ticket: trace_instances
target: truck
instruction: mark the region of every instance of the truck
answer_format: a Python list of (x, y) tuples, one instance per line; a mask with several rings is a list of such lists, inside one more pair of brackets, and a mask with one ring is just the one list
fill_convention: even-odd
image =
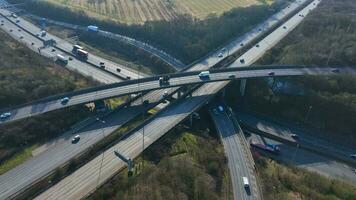
[(165, 85), (169, 85), (169, 81), (170, 77), (168, 76), (163, 76), (159, 78), (159, 83), (161, 86)]
[(267, 145), (259, 143), (252, 140), (250, 143), (251, 146), (255, 148), (263, 150), (267, 152), (274, 153), (272, 154), (277, 154), (277, 156), (280, 152), (280, 150), (279, 146), (270, 144), (265, 144)]
[(249, 188), (249, 182), (247, 177), (243, 177), (243, 183), (245, 188)]
[(200, 72), (198, 76), (199, 76), (200, 79), (209, 78), (210, 74), (210, 72), (208, 71), (203, 71), (201, 72)]
[(82, 51), (83, 49), (84, 48), (78, 45), (73, 45), (72, 51), (73, 53), (77, 53), (77, 50), (81, 49)]
[(88, 32), (92, 32), (96, 33), (100, 30), (99, 29), (97, 26), (89, 25), (88, 27), (87, 25), (87, 30)]
[(57, 57), (57, 61), (65, 64), (68, 64), (68, 58), (67, 58), (61, 54), (57, 54), (56, 57)]
[(81, 49), (78, 49), (76, 53), (77, 56), (82, 59), (87, 59), (88, 57), (88, 52)]

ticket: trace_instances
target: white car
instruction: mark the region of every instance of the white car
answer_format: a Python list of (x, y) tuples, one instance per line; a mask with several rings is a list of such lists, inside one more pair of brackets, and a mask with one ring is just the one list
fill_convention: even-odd
[(221, 112), (225, 111), (224, 110), (222, 106), (218, 106), (218, 110)]
[(72, 142), (73, 143), (77, 143), (80, 139), (80, 135), (77, 135), (73, 137)]
[(65, 97), (60, 100), (60, 101), (62, 105), (64, 105), (68, 103), (69, 99), (69, 97)]
[(161, 96), (166, 97), (168, 96), (168, 91), (164, 91), (163, 95)]
[(220, 53), (218, 55), (219, 58), (223, 57), (223, 55), (224, 54)]
[(4, 113), (0, 115), (0, 119), (6, 119), (10, 117), (11, 117), (11, 113), (9, 112), (5, 112), (7, 113)]

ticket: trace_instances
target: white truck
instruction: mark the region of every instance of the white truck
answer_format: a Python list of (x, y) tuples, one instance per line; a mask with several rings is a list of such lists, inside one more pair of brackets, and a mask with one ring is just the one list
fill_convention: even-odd
[(249, 188), (249, 182), (247, 177), (243, 177), (243, 183), (245, 188)]
[(61, 54), (57, 54), (56, 57), (57, 57), (57, 61), (61, 62), (65, 64), (68, 64), (68, 58), (67, 58)]

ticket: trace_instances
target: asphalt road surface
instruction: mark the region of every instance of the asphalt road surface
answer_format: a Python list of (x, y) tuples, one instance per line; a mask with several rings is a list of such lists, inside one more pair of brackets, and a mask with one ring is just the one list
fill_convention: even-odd
[[(71, 199), (80, 199), (96, 189), (98, 185), (103, 183), (121, 168), (125, 165), (125, 164), (113, 155), (113, 151), (117, 150), (121, 153), (132, 158), (136, 157), (142, 150), (142, 128), (132, 134), (128, 137), (79, 169), (71, 175), (67, 177), (54, 186), (37, 197), (37, 199), (56, 199), (60, 198)], [(185, 100), (180, 103), (174, 104), (169, 106), (156, 115), (145, 127), (145, 148), (159, 138), (185, 118), (196, 109), (197, 109), (225, 86), (229, 83), (225, 81), (220, 83), (208, 83), (201, 87), (192, 94), (193, 97)], [(99, 168), (101, 168), (100, 179), (99, 178)], [(100, 167), (101, 160), (103, 160), (102, 167)]]
[[(214, 122), (223, 144), (228, 161), (228, 164), (230, 172), (230, 177), (232, 181), (234, 200), (244, 200), (261, 199), (261, 194), (258, 193), (258, 191), (253, 163), (254, 162), (249, 159), (253, 156), (249, 156), (250, 152), (249, 145), (245, 142), (243, 132), (239, 127), (235, 127), (235, 125), (231, 118), (233, 117), (232, 115), (227, 113), (226, 110), (227, 108), (222, 104), (213, 104), (209, 110), (212, 118)], [(250, 188), (244, 188), (243, 177), (247, 177), (250, 184)], [(220, 111), (217, 106), (220, 106), (224, 108), (224, 111)]]
[[(50, 55), (54, 58), (59, 52), (67, 57), (71, 56), (76, 61), (75, 57), (70, 53), (74, 45), (58, 37), (48, 33), (43, 37), (35, 35), (40, 34), (41, 30), (40, 28), (20, 17), (15, 18), (11, 16), (12, 12), (6, 9), (0, 9), (1, 16), (7, 16), (9, 21), (10, 20), (17, 25), (12, 26), (17, 28), (15, 29), (16, 31), (20, 27), (31, 33), (32, 34), (26, 33), (23, 29), (22, 34), (24, 38), (21, 40), (30, 44), (34, 41), (39, 41), (39, 45), (35, 45), (39, 47), (43, 46), (42, 40), (47, 40), (52, 39), (56, 41), (56, 45), (54, 47), (48, 48), (49, 50), (56, 49), (55, 52), (50, 51)], [(147, 76), (146, 74), (137, 72), (137, 71), (118, 64), (112, 62), (108, 60), (94, 55), (89, 52), (88, 61), (84, 62), (77, 60), (79, 62), (83, 65), (87, 65), (87, 67), (94, 68), (92, 65), (99, 67), (100, 62), (105, 62), (105, 70), (96, 68), (96, 71), (91, 71), (94, 72), (101, 71), (105, 72), (110, 72), (111, 74), (115, 74), (122, 78), (129, 77), (133, 79), (140, 77), (141, 78)], [(95, 79), (96, 73), (88, 73)], [(26, 36), (25, 38), (25, 34), (31, 35), (33, 37)], [(2, 26), (7, 27), (7, 23)], [(118, 69), (122, 70), (119, 72), (116, 70)], [(16, 20), (20, 21), (16, 23)], [(73, 61), (69, 61), (70, 64)], [(78, 65), (72, 65), (75, 67)]]
[[(157, 138), (164, 134), (167, 127), (164, 129), (160, 129), (160, 125), (165, 125), (174, 126), (181, 119), (185, 117), (181, 115), (179, 118), (175, 117), (169, 117), (169, 113), (164, 113), (157, 117), (156, 121), (157, 130), (161, 130), (158, 134), (155, 130), (153, 134), (157, 133), (151, 142), (154, 142), (155, 138)], [(80, 195), (81, 196), (85, 195), (89, 192), (95, 190), (96, 183), (90, 182), (95, 180), (83, 178), (81, 183), (78, 178), (78, 182), (73, 183), (74, 186), (84, 184), (82, 188), (76, 189), (71, 191), (71, 193), (67, 193), (74, 199), (78, 199)], [(3, 194), (0, 199), (5, 198), (24, 188), (29, 186), (30, 182), (26, 185), (25, 181), (24, 176), (29, 176), (35, 174), (28, 170), (28, 172), (17, 177), (17, 181), (14, 181), (7, 185), (6, 188), (0, 188), (2, 190), (8, 190), (8, 188), (18, 188), (10, 192), (0, 192), (0, 194)], [(282, 10), (282, 11), (268, 19), (268, 20), (260, 25), (263, 28), (267, 29), (271, 26), (290, 13), (301, 5), (298, 3), (292, 3), (289, 7)], [(193, 66), (190, 70), (202, 70), (210, 67), (222, 59), (217, 57), (218, 52), (209, 55)], [(257, 36), (261, 34), (265, 29), (260, 30), (256, 28), (251, 31), (247, 33), (239, 39), (234, 40), (231, 46), (235, 49), (239, 49), (241, 43), (246, 44), (250, 41)], [(109, 158), (109, 162), (112, 164), (107, 164), (105, 175), (106, 176), (102, 176), (100, 183), (103, 183), (107, 178), (111, 176), (113, 171), (115, 172), (119, 169), (125, 165), (122, 163), (116, 163), (117, 158), (111, 157), (111, 162)], [(136, 152), (137, 155), (140, 151), (141, 141), (137, 141), (137, 140), (130, 144), (130, 148), (124, 149), (127, 151)], [(43, 198), (49, 195), (54, 195), (55, 197), (58, 186), (55, 186), (38, 198)], [(151, 92), (144, 97), (148, 96), (152, 98), (156, 97), (156, 99), (159, 98), (163, 91), (157, 91)], [(195, 93), (196, 96), (199, 93), (204, 92), (205, 94), (207, 88), (203, 88), (196, 92)], [(92, 169), (87, 172), (93, 175), (99, 171), (96, 169)], [(75, 152), (71, 152), (66, 158), (69, 159), (75, 156)], [(210, 83), (205, 86), (211, 89), (214, 88), (214, 84)], [(96, 137), (102, 137), (97, 133), (100, 133), (100, 128), (96, 128)], [(85, 173), (85, 171), (78, 170), (75, 174)], [(142, 134), (138, 132), (132, 135), (138, 137)], [(93, 167), (93, 163), (82, 167)], [(74, 174), (67, 178), (74, 180), (77, 178), (73, 178)], [(5, 177), (1, 182), (9, 182)], [(122, 115), (117, 116), (121, 118), (126, 118), (126, 116)], [(177, 112), (177, 109), (173, 109), (173, 110), (169, 112)], [(228, 44), (225, 48), (231, 48)], [(213, 90), (212, 93), (217, 92), (217, 90)], [(234, 53), (231, 49), (229, 53)], [(37, 180), (32, 179), (32, 183)], [(56, 157), (51, 156), (52, 160)], [(201, 99), (199, 99), (199, 104), (201, 103)], [(166, 118), (164, 114), (168, 114)], [(58, 190), (58, 193), (63, 192)], [(169, 123), (174, 122), (173, 125)], [(31, 166), (27, 165), (25, 168)], [(173, 91), (173, 89), (169, 89), (169, 90)], [(172, 110), (170, 108), (166, 110)], [(178, 107), (178, 113), (180, 110)], [(16, 172), (12, 172), (12, 173), (16, 174)], [(62, 182), (58, 183), (62, 185)], [(67, 190), (64, 187), (63, 190)], [(185, 106), (183, 104), (183, 109)], [(138, 112), (136, 115), (140, 114)], [(46, 165), (41, 167), (46, 167)]]
[(276, 160), (282, 161), (290, 164), (296, 166), (318, 173), (331, 178), (335, 178), (339, 179), (343, 181), (347, 181), (353, 184), (356, 184), (356, 176), (355, 169), (342, 163), (333, 160), (327, 157), (320, 155), (316, 153), (312, 152), (292, 146), (281, 143), (258, 135), (254, 133), (248, 132), (245, 131), (249, 141), (254, 140), (255, 142), (259, 142), (263, 144), (274, 144), (279, 146), (281, 150), (281, 154), (277, 156), (268, 153), (264, 154)]
[[(34, 116), (40, 114), (59, 109), (62, 109), (67, 107), (110, 98), (149, 91), (158, 89), (162, 90), (157, 77), (154, 81), (150, 78), (139, 83), (133, 81), (129, 82), (124, 82), (128, 84), (116, 85), (115, 83), (112, 87), (103, 89), (98, 89), (79, 94), (78, 95), (69, 93), (55, 98), (56, 99), (40, 100), (38, 102), (8, 111), (12, 113), (11, 117), (3, 120), (2, 122), (8, 122)], [(271, 77), (270, 73), (274, 73), (273, 77), (284, 76), (316, 75), (327, 75), (334, 74), (334, 68), (326, 67), (318, 68), (298, 67), (294, 68), (286, 67), (287, 68), (279, 67), (280, 68), (272, 67), (269, 69), (258, 69), (254, 70), (248, 69), (244, 70), (241, 68), (233, 68), (237, 71), (232, 71), (217, 70), (209, 74), (209, 78), (201, 78), (198, 76), (199, 72), (195, 74), (189, 74), (185, 76), (173, 77), (169, 80), (169, 85), (164, 86), (164, 88), (181, 86), (184, 85), (218, 81), (230, 79), (239, 79), (265, 77)], [(338, 74), (351, 73), (356, 73), (356, 68), (339, 68)], [(68, 103), (62, 104), (61, 99), (68, 96), (70, 99)]]
[[(259, 117), (250, 113), (242, 112), (238, 112), (239, 118), (243, 124), (256, 130), (259, 130), (269, 135), (275, 136), (280, 138), (283, 140), (293, 140), (297, 142), (300, 146), (300, 148), (310, 148), (317, 152), (330, 155), (340, 159), (341, 160), (345, 160), (356, 165), (355, 159), (350, 158), (350, 155), (355, 153), (356, 151), (354, 144), (349, 146), (342, 144), (343, 143), (338, 144), (337, 140), (331, 140), (324, 135), (320, 134), (316, 135), (312, 133), (308, 133), (300, 129), (289, 126), (278, 124), (266, 118)], [(296, 140), (291, 137), (292, 134), (298, 134), (298, 139)]]

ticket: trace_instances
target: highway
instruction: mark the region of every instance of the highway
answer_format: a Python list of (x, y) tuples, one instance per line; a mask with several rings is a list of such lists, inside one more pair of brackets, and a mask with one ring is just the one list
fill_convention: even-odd
[[(37, 199), (55, 199), (60, 197), (67, 199), (80, 199), (96, 189), (98, 185), (101, 185), (121, 168), (124, 167), (124, 163), (118, 160), (113, 154), (114, 149), (126, 155), (133, 158), (140, 154), (142, 150), (142, 128), (130, 134), (130, 136), (121, 141), (101, 155), (80, 168), (75, 172), (58, 183), (37, 197)], [(192, 95), (193, 97), (180, 102), (168, 106), (155, 115), (145, 126), (145, 147), (151, 144), (184, 119), (197, 109), (225, 86), (228, 84), (228, 80), (218, 83), (208, 83), (196, 90)], [(96, 181), (98, 177), (98, 171), (99, 163), (102, 157), (104, 161), (101, 170), (100, 180)], [(316, 6), (310, 7), (314, 2), (307, 6), (307, 9), (314, 9)], [(304, 14), (306, 10), (304, 9), (295, 15)]]
[[(325, 134), (319, 134), (316, 137), (316, 133), (311, 134), (307, 132), (297, 128), (276, 123), (271, 120), (264, 117), (253, 115), (252, 113), (242, 112), (237, 112), (238, 117), (241, 121), (240, 123), (249, 128), (257, 133), (261, 133), (262, 132), (264, 136), (269, 137), (275, 138), (276, 140), (280, 139), (280, 141), (285, 142), (293, 141), (299, 144), (299, 147), (304, 149), (318, 153), (324, 155), (333, 156), (339, 160), (348, 162), (349, 163), (353, 163), (356, 167), (356, 160), (351, 158), (350, 159), (350, 155), (355, 153), (355, 148), (354, 144), (345, 145), (345, 143), (339, 143), (334, 137), (333, 139), (327, 138)], [(298, 139), (295, 139), (290, 136), (293, 134), (298, 134)]]
[[(111, 32), (103, 30), (102, 31), (99, 27), (98, 35), (112, 39), (131, 45), (135, 47), (143, 50), (151, 54), (160, 59), (164, 62), (178, 70), (180, 70), (185, 67), (185, 64), (181, 61), (173, 57), (167, 53), (150, 45), (146, 43), (126, 36)], [(70, 29), (83, 31), (87, 31), (87, 27), (59, 21), (51, 19), (45, 18), (46, 22), (46, 23), (55, 25), (63, 27)], [(39, 21), (43, 20), (43, 17), (42, 17), (29, 13), (25, 10), (17, 8), (10, 8), (10, 4), (9, 9), (16, 11), (14, 12), (18, 12), (22, 11), (27, 12), (25, 15), (37, 21)]]
[[(15, 109), (7, 111), (12, 113), (11, 117), (2, 121), (4, 122), (8, 122), (30, 117), (59, 109), (62, 109), (67, 107), (116, 97), (150, 91), (165, 88), (176, 87), (185, 85), (228, 80), (265, 77), (295, 76), (308, 75), (327, 75), (336, 74), (332, 71), (336, 68), (326, 67), (293, 67), (289, 66), (285, 67), (279, 66), (281, 67), (270, 66), (272, 67), (266, 67), (234, 68), (214, 70), (210, 72), (209, 78), (202, 78), (198, 76), (199, 72), (180, 73), (172, 74), (168, 84), (163, 86), (159, 84), (159, 76), (125, 82), (77, 91), (38, 100), (34, 103)], [(338, 68), (338, 74), (351, 74), (356, 72), (356, 68), (345, 68)], [(69, 97), (70, 99), (68, 103), (64, 104), (60, 101), (65, 97)], [(163, 91), (160, 95), (163, 97)], [(275, 73), (272, 75), (269, 73)]]
[[(62, 190), (70, 191), (72, 191), (65, 196), (77, 199), (81, 196), (84, 196), (91, 191), (95, 190), (96, 185), (95, 180), (90, 180), (90, 174), (93, 175), (98, 172), (97, 168), (91, 168), (94, 161), (92, 163), (84, 166), (84, 170), (79, 170), (57, 185), (64, 183), (68, 184), (67, 188)], [(232, 54), (234, 49), (241, 49), (240, 43), (246, 45), (252, 41), (270, 28), (286, 16), (288, 15), (301, 5), (300, 1), (297, 3), (293, 2), (292, 4), (268, 19), (257, 27), (241, 37), (234, 40), (231, 45), (226, 45), (226, 48), (231, 48), (230, 51)], [(172, 106), (172, 111), (171, 108), (162, 109), (169, 111), (163, 112), (155, 117), (156, 124), (151, 126), (153, 129), (151, 133), (153, 137), (151, 143), (165, 133), (166, 130), (178, 123), (178, 121), (186, 117), (192, 111), (186, 111), (186, 113), (174, 117), (170, 117), (169, 113), (180, 113), (181, 109)], [(11, 195), (15, 195), (15, 192), (28, 187), (31, 183), (23, 183), (27, 176), (35, 177), (37, 174), (31, 172), (31, 166), (26, 163), (20, 165), (26, 168), (28, 168), (27, 173), (23, 173), (17, 177), (17, 181), (14, 181), (5, 188), (1, 188), (0, 194), (3, 194), (0, 199), (6, 198)], [(206, 69), (214, 65), (223, 59), (217, 57), (219, 50), (202, 59), (187, 70), (201, 70)], [(116, 163), (116, 157), (112, 157), (107, 159), (112, 163), (107, 165), (107, 167), (103, 169), (106, 176), (101, 178), (100, 184), (104, 182), (109, 177), (119, 169), (123, 167), (123, 163)], [(144, 96), (144, 100), (149, 98), (151, 102), (161, 98), (162, 90), (156, 90)], [(139, 154), (140, 150), (141, 142), (136, 139), (127, 150)], [(55, 196), (59, 186), (55, 186), (43, 194), (39, 198), (51, 195)], [(74, 174), (84, 174), (84, 176), (89, 176), (89, 180), (87, 177), (78, 178), (78, 182), (74, 181), (69, 184), (68, 180), (76, 180), (76, 178), (73, 178)], [(203, 95), (197, 100), (197, 98), (189, 100), (191, 104), (201, 104), (201, 100), (205, 99)], [(70, 190), (70, 185), (74, 186), (78, 186), (84, 183), (86, 184), (79, 190)], [(199, 96), (199, 93), (206, 93), (207, 88), (201, 88), (193, 94)], [(77, 155), (73, 152), (68, 152), (66, 160)], [(96, 137), (101, 137), (100, 132), (101, 134), (100, 128), (96, 128)], [(140, 137), (141, 133), (139, 131), (131, 134), (136, 137)], [(1, 192), (10, 188), (17, 188), (8, 193)], [(130, 118), (127, 116), (118, 114), (117, 118)], [(211, 83), (206, 86), (210, 89), (214, 88), (214, 84)], [(176, 88), (168, 89), (169, 93), (174, 92)], [(8, 182), (5, 177), (1, 182)], [(164, 125), (166, 126), (160, 130), (160, 125)], [(47, 167), (53, 169), (57, 166), (49, 166)], [(11, 170), (15, 175), (17, 170)], [(100, 127), (99, 123), (96, 123), (96, 127)], [(47, 168), (46, 164), (40, 168)], [(219, 90), (213, 90), (212, 94), (218, 91)], [(47, 159), (56, 159), (54, 156)], [(47, 151), (55, 147), (51, 146)], [(113, 116), (108, 116), (106, 120), (112, 117)], [(32, 183), (37, 180), (33, 178)], [(185, 105), (180, 105), (184, 108), (185, 108)], [(123, 108), (119, 113), (123, 112)], [(137, 112), (136, 116), (141, 112)], [(63, 192), (58, 190), (58, 193)], [(258, 30), (262, 28), (261, 32)], [(90, 170), (85, 173), (89, 168)], [(140, 102), (139, 100), (134, 102)], [(67, 142), (71, 142), (68, 139)], [(59, 146), (62, 143), (58, 143)], [(121, 146), (124, 143), (120, 143)]]
[(244, 131), (248, 137), (247, 140), (250, 141), (258, 142), (262, 144), (268, 144), (277, 145), (281, 148), (281, 152), (278, 156), (267, 153), (262, 153), (265, 155), (274, 159), (275, 160), (284, 162), (294, 166), (300, 167), (323, 175), (331, 178), (335, 178), (352, 183), (352, 184), (356, 184), (356, 176), (355, 169), (343, 163), (333, 160), (326, 156), (321, 155), (317, 153), (300, 148), (275, 141), (265, 137), (259, 135), (253, 132)]
[[(51, 48), (48, 48), (48, 50), (56, 49), (56, 52), (49, 51), (51, 57), (54, 57), (60, 52), (68, 57), (71, 56), (75, 60), (76, 60), (71, 51), (73, 46), (74, 45), (58, 37), (48, 33), (43, 37), (35, 35), (41, 32), (40, 28), (20, 17), (15, 18), (11, 16), (12, 12), (7, 9), (0, 9), (0, 14), (7, 17), (7, 22), (12, 22), (14, 30), (23, 29), (21, 34), (24, 38), (21, 40), (25, 42), (30, 46), (32, 42), (37, 41), (36, 47), (40, 47), (43, 46), (43, 40), (48, 40), (52, 39), (56, 41), (56, 45)], [(97, 68), (98, 70), (91, 74), (94, 79), (97, 71), (101, 71), (108, 72), (107, 74), (115, 75), (121, 79), (125, 79), (126, 77), (130, 77), (131, 79), (140, 78), (147, 76), (147, 75), (141, 72), (139, 74), (137, 71), (110, 61), (108, 60), (94, 55), (89, 53), (88, 60), (84, 62), (77, 60), (83, 64), (81, 65), (86, 65), (91, 68)], [(105, 69), (100, 69), (99, 65), (100, 61), (105, 63)], [(10, 23), (3, 24), (3, 29), (7, 27)], [(69, 69), (76, 69), (78, 63), (75, 63), (76, 65), (73, 64), (73, 68)], [(122, 70), (119, 72), (116, 70), (118, 69)], [(20, 40), (17, 36), (15, 39)], [(15, 20), (19, 20), (18, 24)], [(69, 61), (70, 64), (73, 61)], [(31, 35), (31, 37), (26, 35)]]
[[(221, 103), (215, 103), (210, 106), (209, 111), (222, 142), (228, 161), (229, 170), (233, 188), (233, 195), (235, 200), (253, 200), (261, 199), (261, 194), (259, 194), (259, 190), (257, 185), (254, 166), (254, 162), (250, 150), (249, 145), (246, 141), (245, 137), (240, 127), (235, 125), (232, 114), (227, 111), (228, 108)], [(244, 188), (243, 177), (247, 177), (250, 184), (250, 188)], [(222, 111), (218, 109), (218, 106), (221, 106), (224, 110)]]

